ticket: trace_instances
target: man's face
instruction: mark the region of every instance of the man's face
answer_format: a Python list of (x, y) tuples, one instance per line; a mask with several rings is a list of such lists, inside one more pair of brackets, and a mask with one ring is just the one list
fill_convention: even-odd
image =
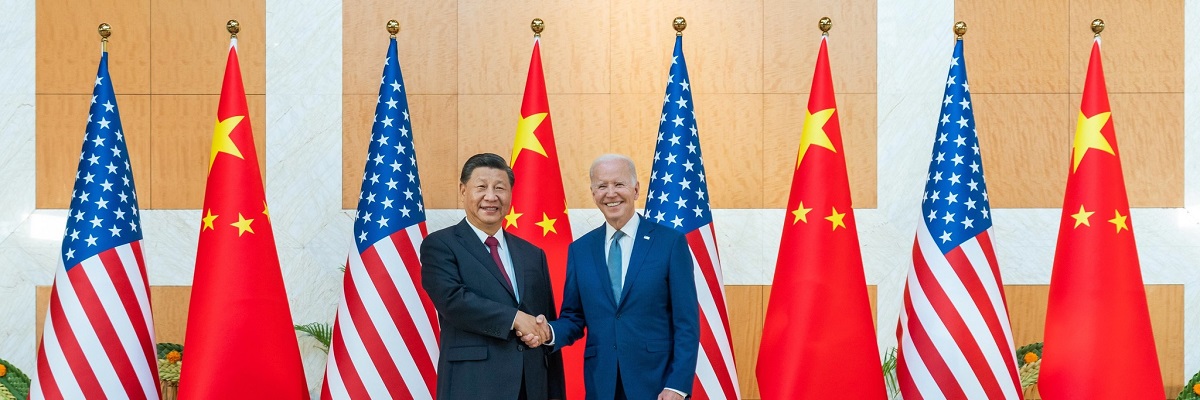
[(635, 200), (639, 192), (639, 183), (633, 182), (632, 173), (627, 164), (620, 160), (609, 160), (597, 164), (592, 172), (591, 190), (595, 203), (610, 224), (619, 229), (635, 214)]
[(511, 204), (511, 187), (506, 171), (489, 167), (480, 167), (473, 170), (468, 180), (465, 184), (460, 183), (460, 194), (468, 221), (481, 230), (491, 235), (500, 229)]

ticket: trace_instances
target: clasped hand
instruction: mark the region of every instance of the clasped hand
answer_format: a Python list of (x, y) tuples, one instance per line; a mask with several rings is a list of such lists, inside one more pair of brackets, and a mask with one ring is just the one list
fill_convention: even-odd
[(529, 347), (535, 348), (551, 340), (552, 336), (551, 330), (544, 315), (539, 315), (535, 317), (519, 310), (513, 325), (513, 329), (518, 338)]

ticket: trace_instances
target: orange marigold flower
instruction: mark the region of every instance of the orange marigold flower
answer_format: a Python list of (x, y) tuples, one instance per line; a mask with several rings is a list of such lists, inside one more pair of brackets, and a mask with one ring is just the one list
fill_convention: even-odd
[(1025, 354), (1023, 358), (1026, 364), (1032, 363), (1038, 361), (1039, 359), (1038, 355), (1033, 352), (1029, 352)]
[(0, 377), (1, 377), (5, 376), (7, 372), (7, 368), (4, 364), (0, 364)]
[[(1193, 392), (1199, 395), (1200, 395), (1200, 383), (1198, 383), (1193, 386)], [(4, 374), (0, 373), (0, 377), (1, 376)]]
[(171, 350), (165, 357), (165, 358), (168, 362), (169, 363), (173, 364), (181, 360), (181, 354), (177, 351)]

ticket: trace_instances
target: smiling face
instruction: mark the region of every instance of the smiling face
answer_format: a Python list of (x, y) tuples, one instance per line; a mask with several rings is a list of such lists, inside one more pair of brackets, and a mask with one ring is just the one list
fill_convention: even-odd
[(460, 194), (467, 219), (471, 224), (490, 235), (494, 234), (500, 229), (511, 204), (511, 183), (505, 171), (496, 168), (486, 167), (478, 167), (473, 170), (465, 183), (460, 183)]
[(591, 169), (591, 191), (597, 207), (601, 210), (609, 224), (618, 229), (622, 228), (635, 213), (635, 204), (639, 191), (639, 184), (636, 180), (634, 169), (628, 159), (620, 158), (603, 158), (594, 163)]

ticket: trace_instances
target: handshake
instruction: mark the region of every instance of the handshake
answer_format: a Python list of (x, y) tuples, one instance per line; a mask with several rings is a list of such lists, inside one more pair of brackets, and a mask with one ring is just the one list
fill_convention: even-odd
[(539, 315), (535, 317), (519, 310), (513, 324), (513, 329), (517, 337), (529, 347), (534, 348), (553, 340), (553, 335), (547, 320), (544, 315)]

